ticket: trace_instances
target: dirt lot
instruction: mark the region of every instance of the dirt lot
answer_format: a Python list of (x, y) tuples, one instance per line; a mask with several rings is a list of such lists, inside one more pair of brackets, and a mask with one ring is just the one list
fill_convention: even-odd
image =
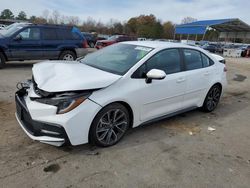
[[(14, 117), (15, 108), (14, 99), (15, 86), (16, 82), (31, 77), (32, 63), (8, 63), (7, 67), (0, 71), (0, 180), (0, 187), (66, 187), (195, 187), (217, 187), (221, 188), (236, 187), (250, 187), (250, 59), (227, 59), (228, 75), (229, 86), (219, 106), (213, 113), (207, 114), (196, 110), (153, 124), (131, 130), (120, 143), (113, 147), (107, 148), (93, 148), (88, 145), (84, 145), (76, 147), (64, 147), (58, 148), (33, 141), (26, 136), (17, 123)], [(217, 129), (212, 132), (207, 131), (209, 126)]]

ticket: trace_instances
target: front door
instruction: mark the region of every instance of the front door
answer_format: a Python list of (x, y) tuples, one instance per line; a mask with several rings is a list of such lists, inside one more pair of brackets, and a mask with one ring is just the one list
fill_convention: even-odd
[(133, 82), (138, 82), (136, 83), (137, 89), (136, 94), (137, 102), (140, 106), (140, 120), (143, 122), (162, 116), (175, 112), (182, 109), (182, 103), (185, 91), (186, 85), (186, 80), (185, 76), (182, 71), (181, 57), (178, 49), (167, 49), (156, 54), (135, 72), (135, 74), (144, 74), (149, 71), (153, 69), (159, 69), (164, 71), (168, 75), (162, 80), (152, 80), (152, 83), (146, 83), (144, 79), (133, 78)]
[(40, 29), (35, 27), (28, 27), (21, 31), (11, 39), (9, 47), (11, 54), (12, 59), (19, 60), (39, 59), (42, 59), (42, 49), (40, 37)]

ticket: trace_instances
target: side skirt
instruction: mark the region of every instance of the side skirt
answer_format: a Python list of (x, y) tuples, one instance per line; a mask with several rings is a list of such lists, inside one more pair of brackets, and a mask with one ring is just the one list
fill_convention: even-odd
[(144, 122), (138, 126), (149, 124), (160, 121), (161, 120), (169, 118), (177, 115), (180, 114), (193, 110), (199, 108), (197, 107), (191, 107), (178, 111), (165, 115), (155, 118), (151, 120), (149, 120), (145, 122)]

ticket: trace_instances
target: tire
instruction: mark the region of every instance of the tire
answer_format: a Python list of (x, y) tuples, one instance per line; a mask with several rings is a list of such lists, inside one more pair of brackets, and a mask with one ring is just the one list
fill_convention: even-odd
[(6, 60), (4, 54), (0, 52), (0, 69), (4, 68)]
[(94, 42), (90, 42), (89, 45), (90, 48), (94, 48), (95, 45)]
[(203, 111), (208, 112), (212, 112), (217, 106), (219, 102), (221, 94), (222, 91), (221, 86), (217, 85), (214, 85), (209, 91), (205, 99), (202, 107)]
[(67, 50), (65, 51), (64, 51), (60, 54), (59, 59), (59, 60), (72, 61), (76, 60), (77, 56), (76, 58), (76, 55), (73, 51)]
[(118, 103), (114, 103), (105, 107), (97, 114), (92, 123), (89, 134), (89, 139), (91, 144), (99, 146), (106, 147), (114, 145), (122, 139), (126, 132), (129, 126), (130, 120), (130, 118), (128, 110), (122, 105)]

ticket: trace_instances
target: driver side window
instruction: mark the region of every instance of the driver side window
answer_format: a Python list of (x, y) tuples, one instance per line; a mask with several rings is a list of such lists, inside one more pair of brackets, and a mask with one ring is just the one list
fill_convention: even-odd
[(40, 29), (38, 28), (26, 28), (26, 29), (20, 32), (17, 36), (20, 36), (22, 40), (40, 40)]
[(164, 50), (156, 54), (152, 57), (138, 69), (135, 72), (132, 76), (132, 78), (145, 78), (146, 73), (151, 70), (153, 69), (157, 69), (162, 70), (167, 74), (169, 74), (176, 73), (181, 71), (181, 57), (178, 49), (166, 49), (168, 50)]

